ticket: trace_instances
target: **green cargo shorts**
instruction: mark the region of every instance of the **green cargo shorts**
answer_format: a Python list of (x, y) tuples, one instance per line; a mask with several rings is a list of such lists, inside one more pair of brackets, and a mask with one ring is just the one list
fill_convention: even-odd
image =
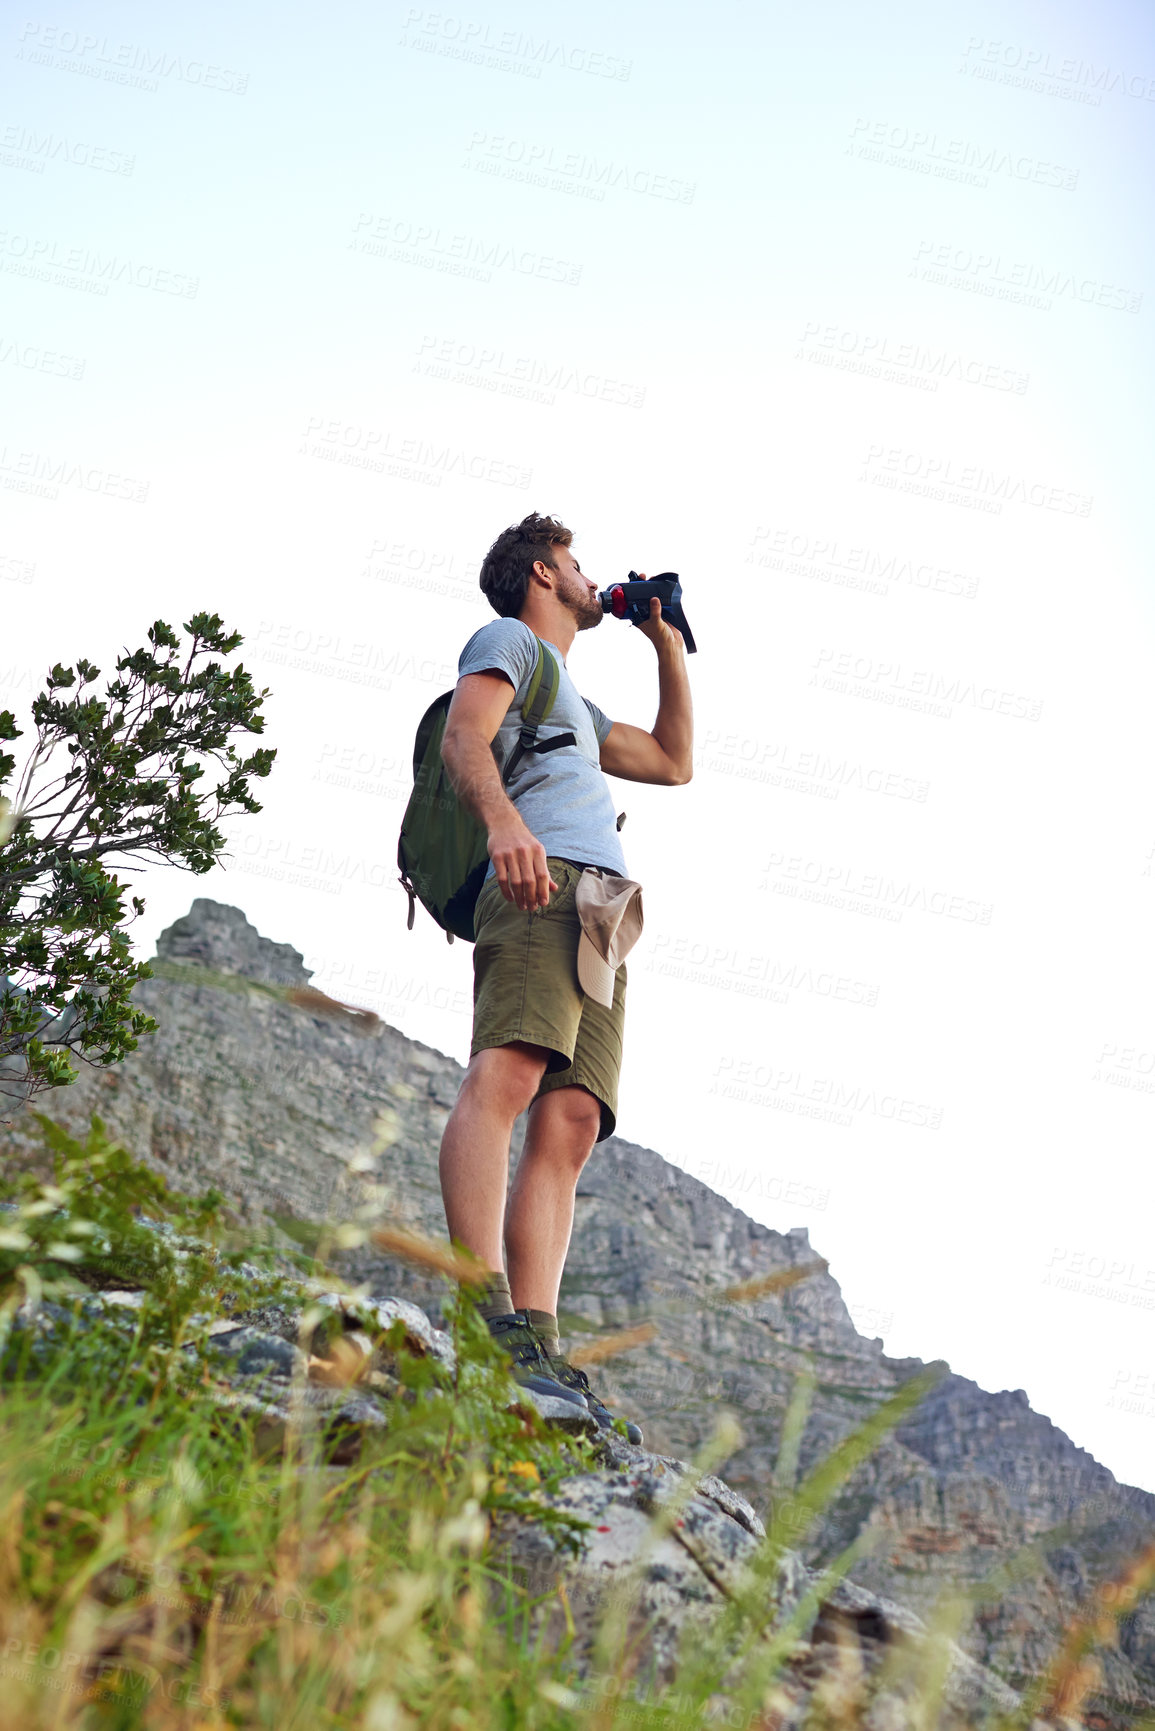
[(474, 1021), (471, 1054), (519, 1040), (550, 1048), (551, 1054), (535, 1099), (554, 1088), (581, 1084), (597, 1098), (602, 1109), (599, 1142), (613, 1134), (616, 1126), (617, 1097), (623, 1042), (626, 963), (617, 967), (612, 1008), (607, 1008), (584, 994), (577, 976), (577, 951), (581, 928), (575, 900), (581, 867), (551, 856), (547, 865), (559, 889), (551, 894), (547, 907), (525, 912), (504, 899), (495, 877), (485, 883), (475, 908)]

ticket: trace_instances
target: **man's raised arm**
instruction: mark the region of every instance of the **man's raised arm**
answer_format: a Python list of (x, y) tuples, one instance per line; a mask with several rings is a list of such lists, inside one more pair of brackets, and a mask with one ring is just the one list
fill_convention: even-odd
[(550, 891), (559, 888), (547, 869), (545, 847), (532, 835), (505, 791), (491, 745), (514, 697), (513, 686), (503, 673), (487, 672), (463, 675), (459, 680), (449, 709), (440, 754), (461, 804), (487, 829), (489, 853), (501, 892), (506, 899), (527, 912), (548, 904)]
[(623, 779), (672, 786), (686, 784), (693, 776), (693, 713), (684, 641), (679, 630), (662, 619), (660, 600), (651, 599), (651, 618), (638, 628), (653, 642), (658, 658), (659, 709), (652, 731), (615, 721), (599, 751), (602, 770)]

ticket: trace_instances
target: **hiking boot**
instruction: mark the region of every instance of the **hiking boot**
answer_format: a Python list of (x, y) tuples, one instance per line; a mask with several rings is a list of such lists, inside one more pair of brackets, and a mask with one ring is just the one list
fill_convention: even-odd
[[(584, 1397), (585, 1403), (602, 1429), (614, 1428), (615, 1416), (593, 1392), (584, 1371), (571, 1365), (563, 1357), (547, 1355), (554, 1373), (568, 1390), (577, 1391)], [(642, 1446), (643, 1434), (639, 1426), (632, 1421), (625, 1420), (627, 1440), (636, 1446)]]
[(590, 1411), (579, 1385), (562, 1381), (523, 1309), (488, 1320), (489, 1335), (510, 1355), (514, 1380), (521, 1386), (542, 1395), (564, 1400)]

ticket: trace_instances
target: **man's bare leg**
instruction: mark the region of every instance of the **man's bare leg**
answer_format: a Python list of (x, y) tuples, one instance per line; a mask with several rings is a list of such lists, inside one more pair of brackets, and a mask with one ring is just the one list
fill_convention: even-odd
[(439, 1160), (441, 1186), (449, 1235), (477, 1255), (491, 1271), (503, 1270), (502, 1229), (506, 1198), (510, 1139), (515, 1119), (531, 1103), (545, 1069), (549, 1051), (523, 1041), (481, 1051), (472, 1057), (443, 1134)]
[(558, 1290), (572, 1231), (576, 1181), (593, 1147), (600, 1128), (601, 1108), (595, 1096), (579, 1084), (548, 1091), (531, 1104), (524, 1149), (506, 1209), (505, 1238), (511, 1292), (515, 1309), (529, 1308), (556, 1315)]

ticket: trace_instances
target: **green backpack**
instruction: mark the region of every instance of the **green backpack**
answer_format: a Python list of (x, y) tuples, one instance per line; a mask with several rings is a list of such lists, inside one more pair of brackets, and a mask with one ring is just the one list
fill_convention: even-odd
[[(426, 711), (418, 727), (413, 754), (414, 787), (403, 818), (398, 847), (399, 878), (409, 897), (407, 929), (412, 930), (417, 899), (453, 940), (455, 935), (471, 942), (475, 939), (474, 908), (489, 867), (487, 832), (459, 800), (441, 758), (441, 745), (453, 690), (439, 696)], [(561, 680), (555, 655), (537, 638), (538, 657), (521, 710), (522, 722), (519, 737), (501, 774), (505, 786), (525, 751), (542, 753), (577, 742), (571, 731), (537, 743), (537, 732), (551, 713)], [(496, 744), (493, 756), (502, 768)]]

